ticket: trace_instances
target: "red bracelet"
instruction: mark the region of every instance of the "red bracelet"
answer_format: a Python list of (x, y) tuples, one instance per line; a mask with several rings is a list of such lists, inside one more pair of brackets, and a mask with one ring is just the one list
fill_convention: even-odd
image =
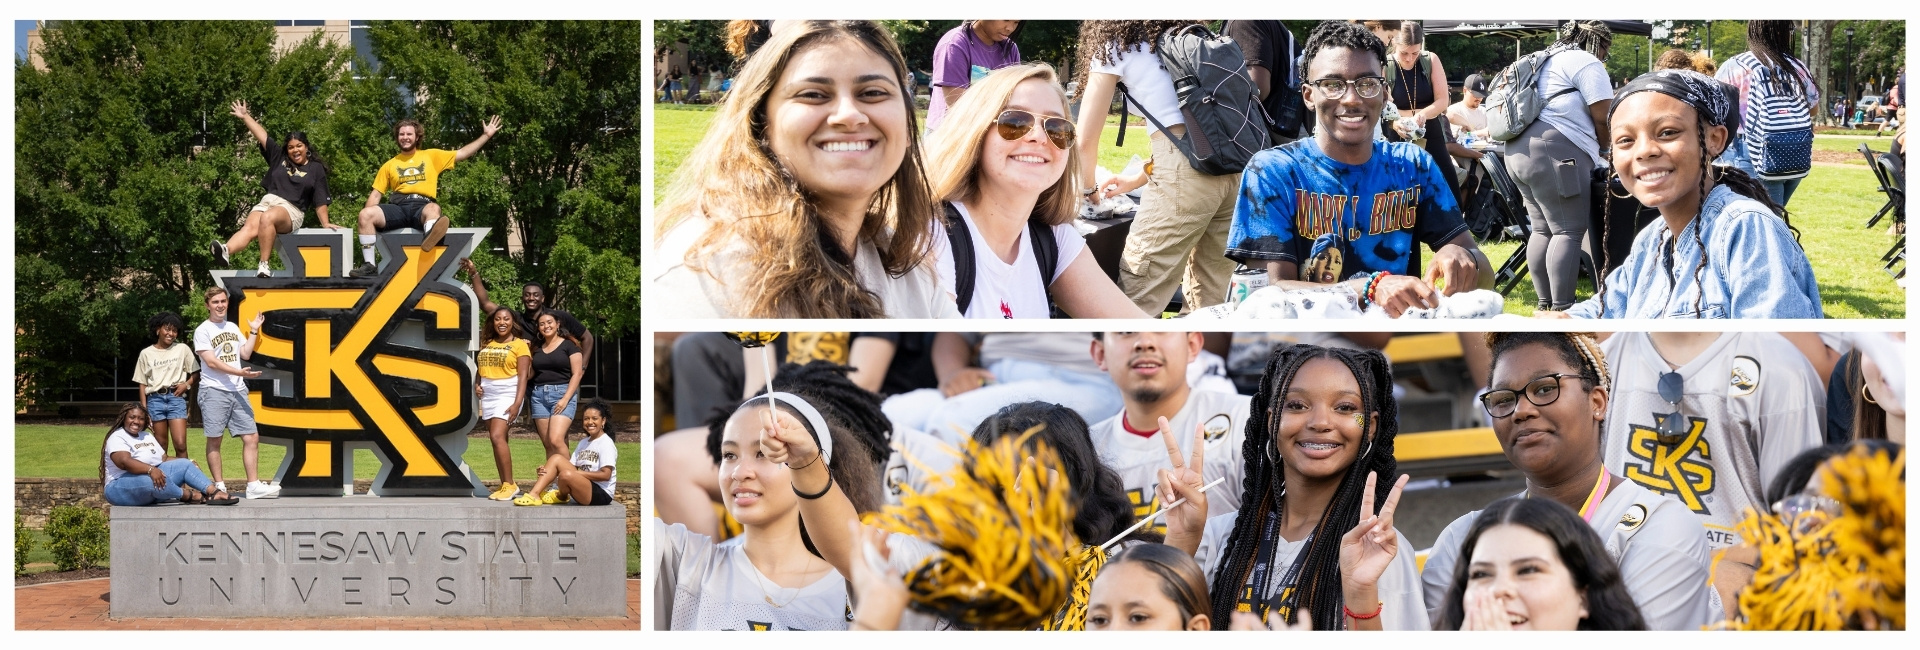
[(1379, 285), (1380, 280), (1391, 274), (1383, 271), (1377, 271), (1372, 274), (1367, 282), (1364, 286), (1362, 297), (1364, 302), (1371, 304), (1378, 303), (1374, 295)]
[(1356, 620), (1367, 620), (1379, 617), (1384, 610), (1384, 602), (1379, 602), (1376, 607), (1376, 611), (1370, 614), (1362, 616), (1354, 612), (1343, 604), (1343, 609), (1346, 616)]

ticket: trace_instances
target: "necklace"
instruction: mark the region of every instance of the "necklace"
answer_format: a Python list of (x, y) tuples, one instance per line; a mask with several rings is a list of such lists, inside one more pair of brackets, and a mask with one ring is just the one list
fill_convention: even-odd
[[(1418, 103), (1416, 93), (1411, 79), (1412, 75), (1404, 73), (1398, 75), (1403, 90), (1405, 91), (1408, 102), (1408, 111), (1416, 111), (1423, 107), (1416, 106)], [(1418, 60), (1417, 58), (1412, 72), (1418, 73)], [(1417, 113), (1413, 118), (1417, 119)], [(1397, 60), (1395, 64), (1397, 68)]]
[[(775, 592), (785, 589), (766, 577), (755, 565), (753, 575), (757, 587), (762, 592), (764, 601), (775, 608), (783, 608), (799, 598), (804, 588), (794, 588), (795, 593), (784, 602), (777, 602), (772, 593), (768, 591), (767, 584), (772, 583)], [(811, 567), (813, 557), (808, 557), (803, 568), (803, 572)], [(751, 567), (751, 559), (749, 558), (748, 562)]]
[[(1590, 522), (1597, 511), (1600, 504), (1606, 496), (1610, 483), (1610, 473), (1602, 468), (1594, 486), (1578, 511), (1583, 520)], [(1531, 497), (1530, 489), (1525, 496)]]

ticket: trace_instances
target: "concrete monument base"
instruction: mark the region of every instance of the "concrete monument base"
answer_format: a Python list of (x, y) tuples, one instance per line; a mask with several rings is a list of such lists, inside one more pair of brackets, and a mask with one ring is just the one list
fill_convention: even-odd
[(116, 617), (553, 616), (616, 617), (625, 615), (625, 507), (620, 504), (592, 507), (569, 505), (523, 507), (471, 497), (360, 497), (252, 499), (230, 507), (183, 505), (114, 508), (111, 519), (111, 616)]

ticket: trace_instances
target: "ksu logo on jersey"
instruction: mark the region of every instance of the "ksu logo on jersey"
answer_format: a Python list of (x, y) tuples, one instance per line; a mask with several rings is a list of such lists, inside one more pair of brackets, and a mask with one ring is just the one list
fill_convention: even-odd
[[(1151, 515), (1158, 510), (1159, 504), (1156, 493), (1147, 488), (1135, 488), (1127, 491), (1127, 497), (1133, 508), (1133, 521), (1137, 522)], [(1153, 532), (1165, 535), (1167, 530), (1163, 519), (1144, 528)]]
[(1231, 431), (1232, 421), (1231, 416), (1225, 413), (1219, 413), (1205, 421), (1202, 428), (1203, 439), (1205, 443), (1210, 444), (1224, 437)]
[(1703, 436), (1708, 421), (1704, 418), (1686, 417), (1689, 424), (1688, 433), (1677, 443), (1671, 445), (1660, 443), (1657, 427), (1637, 423), (1631, 424), (1628, 448), (1629, 458), (1625, 468), (1626, 477), (1656, 492), (1676, 498), (1696, 513), (1705, 514), (1710, 512), (1705, 502), (1716, 487), (1711, 448)]
[(268, 278), (255, 278), (252, 272), (214, 271), (215, 281), (230, 292), (230, 319), (246, 323), (259, 313), (267, 317), (250, 363), (266, 373), (247, 382), (262, 440), (288, 448), (277, 474), (286, 494), (341, 495), (351, 490), (353, 448), (370, 449), (381, 463), (372, 491), (386, 495), (481, 495), (486, 490), (461, 459), (478, 412), (472, 390), (475, 372), (471, 353), (478, 348), (477, 303), (469, 287), (453, 277), (458, 260), (470, 254), (487, 229), (451, 229), (434, 252), (420, 250), (421, 233), (397, 232), (381, 236), (383, 266), (377, 278), (352, 278), (346, 272), (358, 253), (349, 231), (302, 230), (281, 237), (279, 253), (289, 267)]

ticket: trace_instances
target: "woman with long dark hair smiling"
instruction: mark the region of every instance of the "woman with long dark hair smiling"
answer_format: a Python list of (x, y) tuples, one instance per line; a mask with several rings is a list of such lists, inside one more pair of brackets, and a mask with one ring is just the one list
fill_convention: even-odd
[[(1684, 505), (1607, 471), (1600, 440), (1611, 392), (1610, 376), (1601, 346), (1586, 333), (1518, 332), (1487, 334), (1492, 354), (1489, 389), (1481, 399), (1508, 460), (1524, 474), (1527, 489), (1518, 496), (1554, 501), (1577, 513), (1605, 542), (1604, 548), (1652, 629), (1696, 630), (1717, 620), (1719, 608), (1707, 581), (1710, 559), (1701, 522)], [(1467, 556), (1462, 543), (1481, 512), (1460, 516), (1439, 534), (1421, 572), (1428, 608), (1438, 616), (1458, 566)], [(1436, 629), (1458, 629), (1458, 624), (1446, 628), (1436, 619)]]
[(1470, 560), (1456, 566), (1436, 624), (1436, 629), (1490, 631), (1527, 630), (1647, 630), (1647, 626), (1600, 539), (1575, 512), (1558, 503), (1542, 499), (1509, 498), (1492, 504), (1475, 520), (1462, 545), (1462, 555)]
[[(1187, 501), (1167, 511), (1167, 544), (1193, 552), (1210, 578), (1213, 629), (1228, 629), (1235, 609), (1245, 606), (1276, 628), (1310, 618), (1314, 630), (1426, 630), (1428, 625), (1412, 552), (1402, 548), (1392, 518), (1407, 477), (1398, 474), (1392, 443), (1397, 432), (1391, 368), (1382, 353), (1284, 344), (1272, 351), (1246, 426), (1244, 489), (1240, 511), (1207, 518), (1207, 500), (1200, 490), (1204, 447), (1195, 451), (1195, 462), (1174, 461), (1172, 470), (1162, 470), (1161, 502)], [(1397, 479), (1385, 495), (1376, 490), (1381, 479)]]
[(767, 42), (748, 58), (707, 133), (678, 169), (657, 212), (651, 299), (673, 305), (678, 318), (910, 318), (959, 317), (927, 265), (934, 206), (922, 164), (913, 104), (902, 81), (908, 73), (893, 38), (873, 21), (804, 21), (772, 31)]

